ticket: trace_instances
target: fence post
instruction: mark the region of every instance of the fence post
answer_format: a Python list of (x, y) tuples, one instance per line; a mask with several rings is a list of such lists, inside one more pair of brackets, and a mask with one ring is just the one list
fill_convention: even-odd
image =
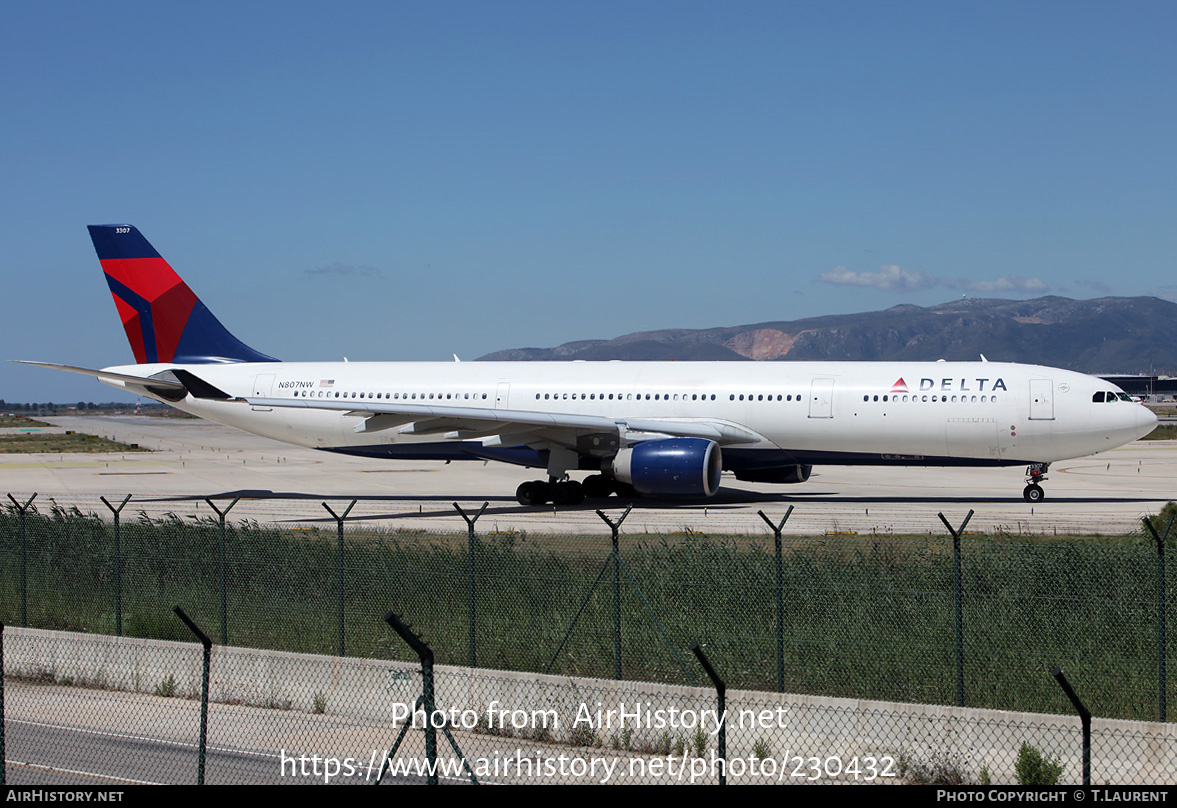
[(955, 642), (957, 685), (957, 706), (964, 706), (963, 628), (962, 599), (962, 570), (960, 538), (974, 513), (971, 508), (958, 529), (954, 529), (941, 511), (938, 515), (941, 520), (953, 537), (955, 594)]
[(410, 627), (397, 615), (391, 611), (386, 614), (384, 619), (418, 655), (422, 666), (423, 690), (423, 698), (425, 714), (425, 748), (428, 765), (427, 785), (438, 785), (436, 766), (436, 731), (434, 719), (436, 712), (434, 693), (434, 679), (433, 672), (434, 656), (432, 650), (424, 640), (412, 632)]
[(0, 620), (0, 787), (6, 786), (6, 766), (4, 734), (4, 723), (5, 719), (4, 700), (4, 662), (3, 645), (4, 623)]
[(778, 524), (771, 521), (767, 515), (761, 510), (757, 512), (773, 532), (774, 536), (777, 613), (777, 656), (778, 692), (784, 693), (784, 655), (783, 644), (784, 622), (783, 594), (782, 553), (782, 529), (794, 510), (794, 506), (790, 505), (785, 515)]
[(620, 582), (619, 528), (633, 508), (631, 503), (615, 524), (600, 509), (595, 512), (611, 529), (614, 579), (614, 623), (615, 645), (615, 679), (619, 681), (622, 677), (621, 654)]
[(226, 553), (226, 542), (225, 533), (226, 517), (230, 510), (236, 505), (241, 497), (237, 497), (222, 511), (207, 497), (204, 501), (218, 514), (220, 526), (220, 559), (221, 601), (221, 627), (222, 645), (228, 645), (227, 624), (227, 591), (226, 570), (227, 566)]
[(1166, 629), (1165, 557), (1164, 546), (1177, 513), (1170, 517), (1163, 536), (1159, 536), (1149, 517), (1142, 517), (1142, 522), (1152, 535), (1156, 543), (1158, 558), (1157, 568), (1158, 572), (1157, 587), (1158, 613), (1158, 653), (1159, 721), (1165, 722), (1167, 712)]
[(1059, 667), (1054, 667), (1050, 672), (1074, 706), (1080, 717), (1082, 730), (1082, 754), (1083, 786), (1090, 786), (1091, 740), (1091, 713), (1080, 700)]
[(203, 646), (203, 661), (201, 699), (200, 730), (198, 753), (198, 762), (197, 785), (204, 785), (205, 775), (207, 735), (208, 694), (210, 664), (212, 641), (186, 614), (179, 605), (174, 605), (173, 612), (187, 625)]
[(475, 523), (488, 507), (489, 502), (485, 501), (473, 517), (468, 516), (456, 502), (452, 505), (467, 523), (468, 529), (468, 551), (469, 573), (468, 587), (469, 635), (469, 656), (471, 669), (476, 667), (476, 605), (474, 553), (475, 549)]
[(114, 542), (116, 597), (116, 636), (122, 636), (121, 593), (121, 560), (120, 537), (120, 518), (121, 512), (131, 497), (128, 493), (117, 509), (103, 496), (99, 497), (112, 513), (114, 521)]
[(326, 509), (337, 522), (338, 570), (338, 654), (341, 657), (345, 656), (345, 599), (343, 527), (345, 520), (357, 501), (354, 498), (341, 515), (337, 515), (326, 502), (321, 502), (322, 506)]
[(720, 722), (717, 737), (718, 753), (721, 763), (719, 774), (719, 785), (726, 785), (726, 689), (725, 684), (715, 671), (699, 644), (695, 641), (690, 647), (716, 688), (717, 696), (717, 715)]
[(34, 493), (23, 506), (9, 492), (8, 496), (20, 513), (20, 548), (21, 570), (21, 626), (26, 628), (28, 624), (27, 615), (27, 573), (26, 520), (27, 512), (38, 493)]

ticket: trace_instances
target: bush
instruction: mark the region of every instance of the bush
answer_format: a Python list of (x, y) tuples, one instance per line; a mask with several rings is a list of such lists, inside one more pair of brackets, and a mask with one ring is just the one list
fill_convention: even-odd
[[(1164, 537), (1166, 529), (1169, 525), (1172, 519), (1174, 528), (1170, 530), (1166, 545), (1171, 546), (1177, 543), (1177, 519), (1173, 519), (1177, 514), (1177, 502), (1169, 501), (1161, 510), (1159, 514), (1147, 517), (1148, 521), (1159, 536)], [(1148, 546), (1155, 546), (1155, 540), (1145, 527), (1140, 533)]]
[(1057, 761), (1043, 756), (1041, 752), (1031, 745), (1024, 742), (1021, 747), (1015, 769), (1018, 783), (1022, 785), (1057, 785), (1063, 770), (1062, 765)]

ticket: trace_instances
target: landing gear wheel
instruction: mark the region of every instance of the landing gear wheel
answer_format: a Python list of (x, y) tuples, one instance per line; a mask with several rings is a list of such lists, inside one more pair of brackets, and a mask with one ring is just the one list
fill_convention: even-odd
[(617, 482), (615, 485), (616, 492), (619, 498), (626, 499), (635, 499), (639, 496), (633, 485), (626, 483)]
[(587, 477), (583, 482), (584, 496), (590, 499), (608, 498), (613, 492), (613, 481), (604, 475), (598, 474)]
[(584, 500), (585, 496), (584, 488), (581, 483), (571, 480), (558, 483), (552, 487), (552, 497), (554, 504), (561, 505), (578, 505)]
[(551, 488), (547, 483), (540, 481), (529, 481), (523, 483), (517, 488), (516, 495), (517, 501), (522, 505), (529, 507), (543, 505), (551, 498)]
[(1031, 484), (1026, 486), (1023, 492), (1024, 499), (1028, 502), (1033, 503), (1042, 501), (1045, 495), (1044, 490), (1039, 484)]

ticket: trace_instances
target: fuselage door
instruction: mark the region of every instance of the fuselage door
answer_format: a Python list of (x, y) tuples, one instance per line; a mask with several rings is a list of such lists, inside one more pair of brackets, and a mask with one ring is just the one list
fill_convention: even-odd
[(495, 404), (495, 409), (508, 409), (510, 383), (502, 382), (497, 385)]
[(1029, 419), (1034, 420), (1053, 420), (1055, 416), (1052, 392), (1053, 392), (1053, 381), (1049, 379), (1031, 379), (1029, 383), (1030, 387), (1030, 402)]
[[(257, 398), (266, 398), (271, 397), (273, 383), (275, 378), (275, 374), (260, 374), (255, 377), (252, 392), (252, 397)], [(253, 406), (252, 411), (272, 411), (271, 407), (263, 407)]]
[(834, 380), (829, 378), (823, 379), (813, 379), (811, 386), (811, 393), (809, 405), (809, 418), (833, 418), (832, 400)]

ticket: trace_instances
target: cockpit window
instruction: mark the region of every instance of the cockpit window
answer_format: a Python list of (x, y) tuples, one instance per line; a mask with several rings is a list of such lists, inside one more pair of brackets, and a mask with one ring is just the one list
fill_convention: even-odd
[(1116, 394), (1120, 400), (1130, 402), (1131, 404), (1132, 399), (1127, 393), (1123, 392), (1117, 392)]
[(1092, 399), (1093, 403), (1103, 403), (1105, 400), (1105, 391), (1099, 391), (1094, 394)]

